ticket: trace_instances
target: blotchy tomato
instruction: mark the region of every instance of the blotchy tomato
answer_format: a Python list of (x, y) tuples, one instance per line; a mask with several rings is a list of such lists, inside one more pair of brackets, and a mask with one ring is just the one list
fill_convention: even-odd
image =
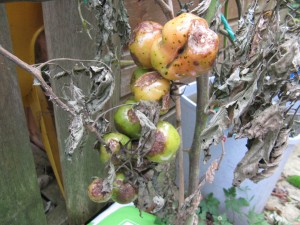
[[(134, 110), (133, 109), (133, 105), (126, 105), (119, 107), (116, 111), (114, 115), (114, 120), (115, 128), (120, 132), (124, 134), (133, 139), (137, 139), (140, 137), (141, 131), (141, 126), (139, 120), (135, 114)], [(133, 104), (137, 103), (137, 102), (133, 100), (129, 100), (124, 103), (126, 104)]]
[[(103, 136), (103, 139), (107, 146), (100, 145), (100, 160), (101, 164), (105, 164), (109, 162), (112, 157), (113, 154), (118, 154), (122, 146), (127, 148), (130, 149), (131, 147), (131, 143), (130, 138), (125, 135), (121, 133), (115, 132), (110, 132), (112, 133), (108, 133)], [(118, 163), (115, 156), (114, 159), (114, 164), (118, 164)]]
[(179, 80), (187, 76), (191, 76), (195, 77), (205, 73), (211, 69), (217, 55), (219, 40), (217, 34), (209, 28), (207, 23), (204, 19), (190, 13), (184, 13), (179, 16), (167, 22), (164, 26), (162, 32), (162, 37), (155, 40), (152, 46), (151, 53), (151, 63), (154, 69), (158, 71), (164, 78), (171, 80)]
[(134, 72), (132, 76), (131, 83), (131, 89), (133, 94), (136, 101), (144, 100), (155, 101), (159, 101), (167, 94), (169, 94), (170, 88), (170, 81), (164, 78), (157, 72), (156, 71), (152, 71), (140, 68), (137, 68)]
[(177, 151), (180, 146), (181, 139), (179, 134), (174, 126), (168, 122), (164, 121), (159, 121), (157, 125), (157, 129), (155, 135), (155, 141), (150, 151), (146, 156), (150, 161), (159, 163), (166, 162), (170, 161), (175, 156)]
[(137, 65), (143, 68), (152, 68), (150, 56), (151, 48), (153, 43), (157, 38), (161, 37), (162, 27), (161, 25), (155, 22), (151, 21), (143, 21), (136, 27), (132, 33), (132, 35), (131, 39), (129, 43), (129, 48), (131, 55), (133, 59)]
[(128, 182), (125, 181), (125, 175), (122, 173), (118, 173), (117, 172), (115, 181), (113, 183), (113, 187), (111, 199), (115, 202), (119, 203), (120, 204), (127, 204), (134, 201), (137, 197), (137, 191), (133, 186), (133, 185)]

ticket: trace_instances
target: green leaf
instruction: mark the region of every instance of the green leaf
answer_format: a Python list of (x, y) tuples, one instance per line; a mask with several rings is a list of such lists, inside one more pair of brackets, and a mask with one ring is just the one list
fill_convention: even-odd
[(298, 188), (300, 188), (300, 176), (296, 175), (292, 175), (294, 176), (288, 176), (287, 179), (288, 183), (289, 183), (294, 186)]
[(219, 209), (219, 205), (220, 203), (218, 199), (216, 199), (213, 195), (213, 193), (210, 193), (205, 199), (201, 201), (200, 205), (201, 211), (201, 213), (204, 213), (205, 211), (205, 216), (207, 211), (213, 215), (218, 215)]
[(248, 224), (251, 225), (269, 225), (269, 224), (265, 219), (263, 214), (261, 212), (260, 214), (256, 213), (252, 210), (250, 210), (247, 215), (248, 220)]
[(236, 188), (234, 187), (232, 187), (228, 189), (223, 188), (224, 193), (227, 199), (228, 198), (235, 198), (236, 196)]

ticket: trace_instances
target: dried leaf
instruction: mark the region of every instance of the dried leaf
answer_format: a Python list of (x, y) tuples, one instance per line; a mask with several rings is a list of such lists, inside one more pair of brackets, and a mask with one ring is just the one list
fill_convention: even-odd
[(103, 181), (103, 186), (102, 190), (105, 192), (109, 192), (108, 193), (112, 191), (113, 187), (113, 183), (115, 179), (116, 174), (114, 165), (113, 165), (110, 161), (108, 174)]
[(91, 86), (89, 98), (86, 102), (86, 106), (88, 110), (89, 113), (93, 115), (103, 109), (103, 108), (105, 104), (110, 98), (112, 96), (115, 84), (114, 82), (114, 78), (109, 70), (103, 67), (97, 68), (97, 69), (94, 67), (90, 67)]
[(69, 158), (70, 157), (71, 157), (74, 152), (85, 140), (87, 133), (84, 127), (83, 120), (82, 116), (80, 115), (74, 117), (69, 127), (69, 132), (70, 132), (69, 136), (66, 140), (66, 149), (65, 151)]
[[(82, 111), (85, 107), (85, 100), (86, 98), (82, 90), (73, 83), (73, 81), (71, 81), (70, 85), (65, 85), (63, 89), (62, 90), (64, 97), (67, 101), (67, 104), (77, 113), (81, 113)], [(68, 95), (67, 93), (68, 91)]]
[(211, 0), (203, 0), (205, 1), (201, 1), (192, 11), (191, 9), (191, 12), (195, 12), (200, 16), (201, 14), (202, 16), (205, 11), (206, 13), (206, 11), (210, 5), (211, 4)]
[(282, 128), (284, 129), (281, 129), (278, 135), (277, 139), (273, 148), (269, 156), (269, 159), (267, 163), (263, 162), (259, 164), (260, 171), (253, 177), (252, 176), (251, 180), (256, 183), (260, 181), (273, 175), (279, 164), (288, 144), (290, 129)]
[(257, 139), (263, 140), (266, 134), (270, 132), (278, 130), (283, 124), (283, 110), (277, 105), (271, 105), (271, 106), (260, 112), (255, 113), (252, 120), (241, 128), (239, 132), (236, 136), (236, 138), (242, 138), (247, 137), (250, 139), (259, 138)]
[(117, 10), (117, 19), (116, 24), (119, 37), (120, 37), (121, 45), (127, 45), (130, 38), (131, 30), (131, 28), (129, 22), (129, 17), (126, 8), (124, 4), (124, 0), (120, 0), (122, 1), (119, 1), (119, 6)]
[(129, 24), (129, 20), (126, 8), (124, 4), (124, 0), (116, 1), (109, 0), (103, 1), (96, 1), (90, 2), (90, 7), (95, 15), (97, 20), (98, 30), (99, 30), (97, 40), (97, 48), (98, 52), (97, 54), (97, 58), (104, 58), (104, 54), (108, 58), (108, 62), (111, 62), (111, 59), (115, 58), (114, 53), (115, 55), (115, 46), (113, 42), (113, 35), (118, 33), (122, 46), (128, 43), (129, 38), (131, 31), (130, 25)]
[(138, 146), (136, 150), (138, 155), (138, 157), (137, 161), (138, 167), (142, 164), (143, 160), (142, 158), (150, 151), (155, 140), (155, 136), (154, 136), (156, 128), (156, 125), (159, 119), (160, 107), (158, 103), (154, 101), (141, 101), (136, 105), (134, 106), (134, 110), (136, 115), (139, 119), (142, 127), (141, 136), (139, 140)]
[(211, 165), (206, 172), (205, 177), (206, 182), (210, 183), (214, 183), (213, 182), (215, 176), (215, 172), (218, 168), (219, 167), (219, 163), (217, 161), (213, 161)]
[(300, 65), (300, 62), (299, 37), (295, 37), (287, 40), (279, 47), (280, 52), (278, 56), (278, 60), (270, 65), (269, 70), (272, 75), (278, 79), (288, 79), (291, 72), (296, 70), (297, 71)]
[(154, 198), (153, 196), (153, 203), (155, 204), (155, 208), (153, 209), (152, 209), (151, 213), (156, 213), (161, 210), (164, 206), (165, 205), (165, 201), (163, 197), (159, 196), (155, 196)]
[[(220, 110), (213, 116), (201, 137), (203, 141), (202, 145), (205, 149), (206, 156), (205, 161), (209, 156), (209, 146), (220, 142), (223, 130), (228, 129), (229, 125), (233, 125), (230, 135), (235, 134), (236, 138), (248, 137), (248, 151), (235, 170), (234, 184), (238, 184), (248, 178), (256, 181), (273, 172), (276, 165), (271, 163), (277, 153), (281, 154), (283, 148), (276, 147), (279, 143), (278, 138), (286, 139), (289, 127), (285, 127), (288, 112), (290, 103), (294, 104), (300, 97), (298, 78), (290, 79), (290, 73), (298, 71), (300, 58), (299, 38), (300, 28), (293, 25), (291, 30), (279, 12), (280, 7), (287, 5), (283, 4), (266, 13), (258, 14), (260, 19), (257, 23), (253, 22), (257, 3), (253, 3), (246, 14), (239, 22), (239, 27), (236, 33), (238, 47), (230, 46), (225, 50), (224, 59), (219, 67), (215, 67), (216, 77), (213, 85), (215, 89), (213, 93), (207, 108), (211, 110), (216, 108)], [(284, 140), (280, 146), (285, 146)], [(277, 151), (274, 149), (282, 149)]]

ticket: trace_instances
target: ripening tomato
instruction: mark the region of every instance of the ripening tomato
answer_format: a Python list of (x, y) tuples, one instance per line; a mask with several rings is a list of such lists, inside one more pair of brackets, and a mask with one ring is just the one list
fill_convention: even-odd
[(162, 32), (162, 36), (153, 42), (151, 52), (151, 63), (154, 69), (158, 71), (164, 78), (171, 80), (179, 80), (185, 77), (190, 76), (195, 77), (204, 74), (211, 69), (217, 55), (218, 49), (219, 39), (217, 34), (209, 28), (207, 23), (204, 19), (190, 13), (184, 13), (167, 22), (164, 26)]
[(151, 21), (143, 21), (133, 30), (131, 39), (129, 43), (129, 49), (132, 57), (136, 64), (141, 67), (146, 68), (150, 68), (152, 67), (150, 58), (151, 48), (153, 43), (157, 38), (161, 37), (162, 27), (161, 25), (155, 22)]
[(170, 90), (170, 81), (164, 78), (157, 72), (156, 71), (152, 71), (140, 68), (137, 68), (133, 73), (131, 80), (131, 89), (133, 94), (136, 101), (144, 100), (155, 101), (159, 101), (167, 94), (169, 94)]

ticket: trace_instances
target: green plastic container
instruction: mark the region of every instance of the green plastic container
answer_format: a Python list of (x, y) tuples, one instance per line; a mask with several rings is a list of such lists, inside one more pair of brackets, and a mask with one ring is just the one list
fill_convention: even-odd
[(164, 225), (159, 223), (155, 223), (156, 219), (157, 218), (153, 215), (145, 212), (140, 212), (133, 204), (127, 205), (113, 204), (112, 206), (103, 212), (93, 220), (89, 223), (86, 225)]

